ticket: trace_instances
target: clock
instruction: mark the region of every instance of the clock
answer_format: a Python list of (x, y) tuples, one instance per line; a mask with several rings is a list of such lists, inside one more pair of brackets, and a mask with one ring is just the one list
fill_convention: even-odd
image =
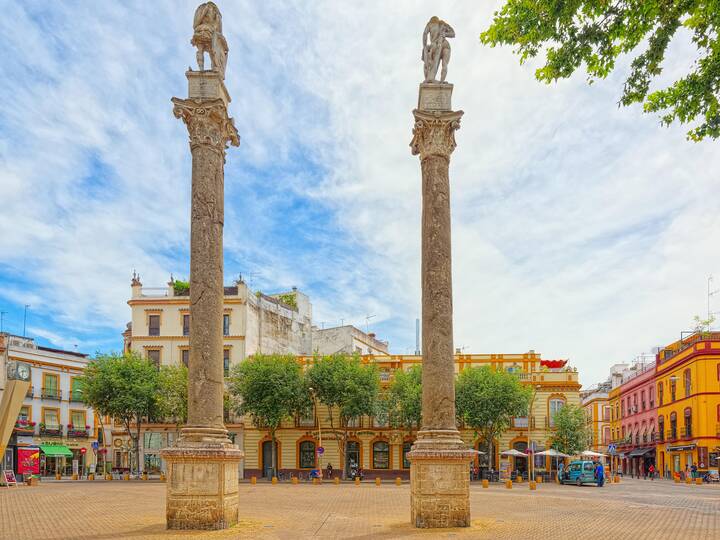
[(15, 361), (11, 361), (13, 362), (8, 362), (7, 369), (7, 378), (10, 380), (31, 381), (31, 367), (28, 363)]

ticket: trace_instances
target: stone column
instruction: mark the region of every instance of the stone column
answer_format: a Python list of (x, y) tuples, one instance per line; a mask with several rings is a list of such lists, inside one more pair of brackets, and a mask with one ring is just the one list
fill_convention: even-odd
[(445, 83), (422, 83), (420, 87), (419, 106), (413, 112), (415, 120), (411, 145), (412, 153), (420, 156), (422, 176), (422, 319), (423, 365), (422, 427), (409, 455), (411, 463), (411, 504), (412, 522), (416, 527), (429, 528), (470, 526), (469, 494), (469, 465), (473, 455), (461, 438), (455, 422), (454, 361), (452, 313), (451, 234), (449, 181), (449, 159), (456, 145), (454, 135), (464, 112), (451, 110), (452, 85)]
[(183, 120), (189, 132), (192, 166), (190, 293), (190, 340), (188, 406), (188, 424), (182, 428), (176, 447), (164, 449), (162, 454), (168, 465), (166, 511), (167, 527), (171, 529), (222, 529), (233, 526), (238, 521), (238, 467), (243, 453), (229, 440), (223, 421), (223, 394), (224, 390), (222, 321), (224, 292), (223, 281), (224, 165), (226, 144), (239, 145), (237, 130), (226, 109), (230, 100), (220, 71), (214, 70), (186, 71), (189, 84), (189, 99), (173, 98), (175, 116)]

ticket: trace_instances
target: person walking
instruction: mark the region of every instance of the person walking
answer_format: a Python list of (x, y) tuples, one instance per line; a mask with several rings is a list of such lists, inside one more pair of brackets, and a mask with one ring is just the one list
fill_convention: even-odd
[(653, 465), (652, 462), (648, 468), (648, 472), (650, 476), (651, 481), (655, 480), (654, 479), (655, 470), (654, 463)]
[(599, 487), (603, 487), (604, 483), (604, 468), (602, 464), (602, 462), (598, 461), (596, 465), (595, 472), (595, 476), (597, 480), (597, 486)]
[(330, 479), (332, 479), (333, 473), (333, 466), (330, 464), (332, 463), (328, 463), (326, 469), (327, 478)]
[(695, 463), (692, 463), (691, 468), (690, 466), (691, 476), (693, 480), (697, 477), (697, 467)]

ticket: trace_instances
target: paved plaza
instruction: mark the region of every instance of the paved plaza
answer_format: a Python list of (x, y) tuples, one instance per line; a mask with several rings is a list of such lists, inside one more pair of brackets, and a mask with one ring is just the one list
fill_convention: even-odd
[(0, 538), (16, 540), (33, 539), (76, 539), (97, 540), (115, 538), (257, 538), (280, 539), (311, 538), (416, 538), (543, 539), (680, 539), (707, 540), (720, 538), (720, 486), (674, 484), (666, 481), (625, 480), (622, 484), (598, 488), (542, 484), (536, 492), (529, 492), (527, 484), (517, 485), (511, 491), (498, 484), (486, 489), (474, 483), (471, 488), (472, 528), (441, 531), (416, 530), (410, 527), (409, 486), (362, 484), (280, 485), (242, 483), (240, 487), (241, 505), (240, 524), (231, 530), (202, 533), (165, 531), (165, 485), (157, 482), (47, 482), (37, 487), (2, 488), (0, 492)]

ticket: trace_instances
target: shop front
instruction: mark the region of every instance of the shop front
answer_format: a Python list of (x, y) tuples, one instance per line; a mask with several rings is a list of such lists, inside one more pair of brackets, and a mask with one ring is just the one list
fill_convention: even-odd
[(67, 461), (73, 459), (73, 453), (68, 447), (63, 445), (40, 444), (40, 474), (43, 476), (53, 476), (64, 473)]

